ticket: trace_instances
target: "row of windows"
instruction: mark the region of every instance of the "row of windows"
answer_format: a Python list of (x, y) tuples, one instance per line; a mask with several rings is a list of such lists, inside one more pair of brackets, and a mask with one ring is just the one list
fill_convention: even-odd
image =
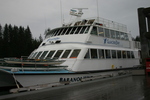
[(80, 25), (93, 24), (95, 20), (96, 19), (92, 19), (90, 20), (85, 20), (79, 21), (75, 23), (75, 26)]
[(59, 50), (55, 51), (57, 50), (45, 51), (41, 51), (33, 53), (28, 57), (31, 59), (50, 59), (65, 58), (69, 58), (67, 57), (72, 58), (77, 58), (78, 54), (80, 53), (81, 49), (77, 49), (73, 50)]
[(134, 51), (127, 51), (121, 50), (123, 51), (119, 50), (115, 50), (101, 49), (88, 49), (88, 50), (84, 58), (87, 59), (112, 59), (110, 58), (114, 59), (118, 59), (116, 58), (120, 59), (123, 58), (123, 59), (128, 58), (135, 58), (133, 52)]
[(113, 30), (100, 27), (93, 27), (92, 32), (91, 30), (91, 34), (100, 36), (110, 38), (118, 39), (125, 40), (129, 40), (127, 33), (117, 31)]
[(54, 36), (65, 35), (78, 34), (84, 34), (88, 33), (90, 26), (78, 26), (76, 27), (72, 27), (62, 28), (51, 31), (50, 32), (49, 34), (48, 32), (48, 37), (49, 37), (52, 36), (50, 37)]

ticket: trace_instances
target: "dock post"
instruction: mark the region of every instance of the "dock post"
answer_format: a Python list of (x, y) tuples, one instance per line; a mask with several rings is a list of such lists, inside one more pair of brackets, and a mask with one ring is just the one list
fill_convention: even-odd
[(140, 36), (141, 50), (141, 55), (142, 65), (145, 66), (145, 73), (146, 71), (146, 58), (149, 58), (150, 56), (150, 39), (149, 41), (150, 37), (150, 7), (148, 8), (138, 8), (138, 14), (139, 28)]

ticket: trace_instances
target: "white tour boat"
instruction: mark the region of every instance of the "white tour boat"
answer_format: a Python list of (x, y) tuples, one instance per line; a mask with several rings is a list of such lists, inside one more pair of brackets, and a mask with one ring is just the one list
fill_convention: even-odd
[[(97, 17), (95, 18), (81, 19), (82, 14), (82, 8), (76, 10), (72, 9), (70, 13), (78, 18), (67, 24), (63, 24), (63, 26), (50, 30), (46, 35), (45, 39), (36, 50), (33, 51), (27, 59), (37, 59), (41, 60), (56, 59), (62, 63), (58, 63), (51, 65), (46, 64), (48, 63), (42, 63), (44, 67), (39, 66), (33, 65), (34, 63), (30, 61), (30, 66), (23, 66), (29, 62), (23, 63), (25, 62), (15, 62), (21, 64), (21, 67), (9, 66), (0, 66), (0, 72), (5, 71), (5, 74), (2, 74), (5, 76), (6, 73), (12, 75), (15, 79), (16, 84), (19, 84), (24, 87), (33, 85), (49, 83), (55, 82), (70, 81), (74, 82), (79, 81), (84, 78), (92, 77), (98, 75), (109, 73), (116, 75), (118, 70), (123, 70), (131, 68), (136, 65), (139, 65), (139, 61), (140, 57), (139, 50), (140, 46), (138, 42), (132, 41), (131, 34), (127, 32), (127, 26), (113, 21), (112, 21)], [(8, 60), (7, 59), (6, 63), (16, 63)], [(1, 79), (0, 81), (2, 81), (5, 79)]]

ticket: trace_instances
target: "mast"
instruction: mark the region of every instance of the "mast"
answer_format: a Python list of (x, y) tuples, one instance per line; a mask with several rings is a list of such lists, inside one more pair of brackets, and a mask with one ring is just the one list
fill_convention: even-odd
[(98, 0), (97, 1), (97, 20), (99, 23), (99, 5)]

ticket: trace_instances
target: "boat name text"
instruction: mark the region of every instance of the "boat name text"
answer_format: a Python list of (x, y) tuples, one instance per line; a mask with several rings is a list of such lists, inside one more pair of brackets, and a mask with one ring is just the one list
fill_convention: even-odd
[(73, 82), (81, 81), (81, 79), (90, 78), (94, 76), (82, 76), (84, 77), (79, 77), (67, 78), (60, 78), (59, 82), (64, 82), (68, 81)]
[(53, 41), (60, 40), (60, 38), (56, 37), (57, 38), (52, 38), (47, 40), (47, 43), (49, 41)]
[(106, 38), (104, 40), (104, 44), (112, 44), (119, 45), (121, 43), (116, 40), (110, 40)]

